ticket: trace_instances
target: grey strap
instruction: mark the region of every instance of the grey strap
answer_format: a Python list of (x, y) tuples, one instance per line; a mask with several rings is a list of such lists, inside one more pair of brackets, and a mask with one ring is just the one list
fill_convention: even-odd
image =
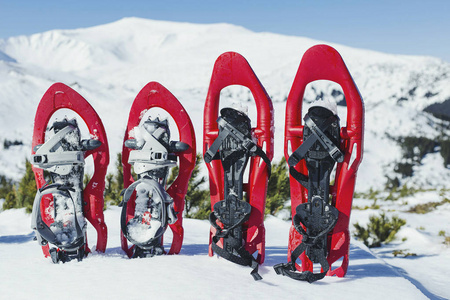
[(317, 125), (307, 114), (304, 119), (306, 124), (313, 132), (317, 137), (317, 139), (325, 148), (329, 153), (332, 158), (337, 162), (342, 162), (344, 158), (344, 154), (341, 151), (338, 146), (333, 143)]
[(56, 133), (46, 142), (38, 148), (35, 154), (31, 156), (32, 162), (35, 165), (40, 168), (48, 170), (51, 172), (56, 173), (62, 175), (67, 175), (71, 171), (74, 164), (84, 164), (84, 153), (81, 151), (72, 151), (54, 152), (58, 147), (58, 145), (65, 136), (70, 133), (77, 129), (70, 125), (68, 125)]
[[(155, 236), (144, 242), (139, 242), (135, 240), (129, 235), (127, 225), (128, 225), (127, 218), (127, 205), (137, 186), (142, 183), (148, 184), (152, 190), (157, 192), (159, 197), (162, 199), (162, 220), (168, 220), (166, 205), (172, 203), (173, 201), (172, 199), (167, 197), (167, 194), (160, 184), (153, 180), (145, 177), (136, 181), (129, 186), (125, 191), (123, 196), (121, 216), (121, 228), (124, 235), (131, 243), (145, 249), (150, 246), (152, 242), (158, 239), (164, 234), (165, 228), (165, 224), (158, 230)], [(171, 220), (171, 222), (175, 222), (175, 220)], [(173, 215), (173, 217), (177, 217)]]

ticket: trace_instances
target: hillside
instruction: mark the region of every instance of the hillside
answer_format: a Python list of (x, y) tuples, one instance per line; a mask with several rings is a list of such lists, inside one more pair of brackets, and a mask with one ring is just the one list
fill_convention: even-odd
[[(74, 30), (55, 30), (29, 36), (19, 36), (0, 41), (0, 141), (21, 141), (25, 145), (4, 149), (0, 154), (0, 172), (15, 179), (21, 178), (24, 159), (29, 153), (35, 109), (45, 90), (54, 82), (66, 83), (83, 95), (96, 109), (105, 123), (113, 156), (121, 150), (121, 141), (129, 108), (138, 91), (149, 81), (158, 81), (171, 91), (182, 103), (194, 121), (199, 149), (201, 149), (202, 116), (204, 103), (214, 61), (221, 53), (231, 50), (241, 53), (249, 62), (274, 102), (276, 125), (276, 159), (281, 158), (284, 129), (284, 105), (303, 52), (313, 45), (324, 42), (306, 38), (268, 33), (255, 33), (244, 28), (228, 24), (211, 24), (205, 25), (157, 21), (135, 18), (126, 18), (116, 22), (100, 26)], [(386, 176), (396, 177), (412, 184), (424, 186), (441, 186), (450, 179), (450, 173), (436, 147), (418, 164), (414, 163), (414, 175), (410, 179), (393, 173), (397, 163), (403, 160), (400, 146), (394, 139), (405, 136), (425, 136), (433, 139), (447, 132), (448, 122), (436, 118), (423, 110), (434, 111), (436, 105), (450, 99), (450, 64), (436, 58), (394, 55), (330, 44), (341, 53), (365, 101), (366, 113), (366, 131), (365, 154), (356, 189), (383, 188), (387, 181)], [(304, 100), (310, 102), (321, 96), (345, 105), (340, 87), (331, 82), (317, 82), (308, 87)], [(246, 101), (252, 97), (246, 88), (230, 87), (223, 91), (223, 98)], [(339, 106), (340, 119), (345, 122), (345, 106)], [(253, 102), (248, 102), (250, 114), (254, 112)]]

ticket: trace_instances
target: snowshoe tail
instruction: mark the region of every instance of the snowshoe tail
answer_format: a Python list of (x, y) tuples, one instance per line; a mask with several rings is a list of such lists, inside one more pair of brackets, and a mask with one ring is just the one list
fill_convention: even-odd
[[(325, 45), (318, 45), (307, 50), (302, 59), (287, 101), (286, 110), (285, 139), (285, 156), (290, 167), (290, 176), (291, 202), (293, 221), (289, 234), (288, 263), (274, 266), (276, 273), (295, 279), (313, 282), (329, 275), (345, 276), (349, 260), (350, 235), (348, 229), (357, 170), (362, 159), (363, 148), (364, 106), (358, 90), (339, 53), (334, 49)], [(343, 89), (347, 105), (347, 126), (339, 129), (339, 118), (325, 107), (311, 107), (305, 117), (305, 125), (302, 124), (302, 104), (304, 92), (307, 84), (317, 80), (328, 80), (338, 83)], [(321, 273), (313, 273), (313, 263), (319, 263), (322, 269)], [(330, 186), (330, 175), (337, 163), (334, 184)], [(342, 258), (341, 265), (333, 269), (332, 264)], [(295, 263), (299, 257), (301, 264)]]
[[(273, 111), (272, 102), (245, 58), (235, 52), (228, 52), (223, 54), (216, 60), (204, 109), (204, 157), (209, 173), (211, 205), (212, 212), (210, 216), (211, 226), (209, 255), (212, 256), (214, 252), (226, 259), (238, 264), (252, 267), (251, 273), (255, 280), (262, 279), (258, 272), (258, 265), (264, 262), (265, 252), (265, 239), (264, 216), (268, 177), (270, 176), (270, 162), (273, 156)], [(251, 127), (249, 118), (243, 113), (231, 108), (224, 108), (219, 112), (220, 90), (231, 85), (241, 85), (250, 89), (256, 101), (258, 116), (256, 129)], [(248, 184), (243, 184), (244, 170), (250, 160), (250, 167)], [(246, 202), (242, 192), (246, 192)], [(252, 257), (257, 251), (257, 257)]]
[[(90, 252), (86, 238), (86, 218), (97, 231), (97, 241), (96, 250), (102, 252), (106, 250), (107, 236), (107, 228), (104, 222), (103, 210), (104, 204), (103, 193), (105, 185), (105, 177), (109, 159), (108, 144), (105, 131), (99, 117), (95, 111), (85, 99), (71, 88), (61, 83), (56, 83), (49, 88), (39, 103), (35, 117), (32, 147), (32, 162), (38, 191), (33, 205), (32, 226), (41, 245), (45, 256), (51, 257), (54, 262), (65, 262), (74, 259), (80, 260)], [(76, 119), (54, 122), (48, 131), (54, 134), (45, 142), (48, 123), (54, 112), (63, 108), (70, 109), (79, 114), (86, 124), (92, 138), (87, 140), (81, 140), (79, 130)], [(94, 175), (83, 189), (84, 159), (92, 154), (95, 168)], [(44, 176), (44, 170), (49, 172), (51, 182), (47, 182)], [(50, 250), (49, 244), (56, 246)]]
[[(182, 215), (184, 208), (189, 179), (195, 165), (196, 153), (195, 134), (192, 123), (187, 113), (179, 101), (165, 88), (157, 82), (150, 82), (140, 91), (135, 99), (131, 108), (124, 140), (122, 159), (125, 192), (123, 196), (121, 222), (121, 240), (122, 248), (130, 258), (137, 257), (148, 257), (165, 253), (163, 247), (163, 235), (168, 225), (173, 233), (173, 240), (168, 254), (178, 254), (181, 250), (184, 233), (182, 223)], [(181, 141), (170, 141), (170, 132), (167, 121), (158, 118), (142, 120), (145, 112), (150, 109), (155, 107), (164, 109), (175, 120)], [(169, 168), (177, 165), (177, 160), (179, 168), (178, 176), (166, 191), (165, 186)], [(138, 129), (142, 136), (139, 140), (131, 135), (132, 130)], [(132, 165), (137, 175), (136, 182), (132, 175)]]

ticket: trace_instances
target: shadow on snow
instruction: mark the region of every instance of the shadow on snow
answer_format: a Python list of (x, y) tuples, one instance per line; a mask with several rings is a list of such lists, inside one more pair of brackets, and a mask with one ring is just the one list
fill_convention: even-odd
[(35, 237), (34, 231), (30, 233), (25, 235), (10, 235), (0, 236), (0, 244), (17, 244), (26, 243), (33, 240)]

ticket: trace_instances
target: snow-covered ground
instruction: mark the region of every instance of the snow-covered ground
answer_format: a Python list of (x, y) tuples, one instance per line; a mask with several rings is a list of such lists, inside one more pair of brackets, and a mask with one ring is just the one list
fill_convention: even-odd
[[(347, 275), (343, 278), (327, 277), (316, 283), (299, 282), (276, 274), (273, 269), (274, 264), (286, 261), (288, 231), (291, 223), (272, 216), (266, 218), (266, 262), (259, 268), (263, 279), (256, 283), (249, 274), (251, 268), (239, 266), (221, 258), (207, 256), (209, 222), (190, 219), (184, 220), (185, 236), (182, 250), (179, 255), (157, 257), (142, 259), (129, 259), (120, 247), (120, 208), (111, 207), (105, 211), (105, 220), (108, 226), (108, 246), (105, 254), (93, 253), (82, 261), (55, 265), (48, 259), (44, 258), (29, 226), (31, 218), (21, 208), (0, 212), (0, 288), (3, 299), (140, 299), (148, 297), (163, 299), (242, 299), (291, 299), (302, 297), (317, 299), (446, 299), (450, 298), (450, 288), (447, 283), (450, 276), (450, 249), (429, 233), (438, 229), (450, 231), (450, 227), (444, 216), (450, 214), (450, 204), (422, 218), (412, 214), (401, 213), (401, 217), (407, 216), (408, 223), (399, 233), (400, 238), (409, 238), (403, 242), (399, 240), (372, 252), (359, 241), (351, 240), (350, 263)], [(393, 258), (392, 249), (405, 249), (418, 255), (405, 258)], [(352, 221), (366, 222), (368, 211), (353, 210)], [(89, 226), (87, 235), (91, 246), (95, 243), (95, 230)], [(426, 226), (426, 229), (416, 229), (416, 226)]]

